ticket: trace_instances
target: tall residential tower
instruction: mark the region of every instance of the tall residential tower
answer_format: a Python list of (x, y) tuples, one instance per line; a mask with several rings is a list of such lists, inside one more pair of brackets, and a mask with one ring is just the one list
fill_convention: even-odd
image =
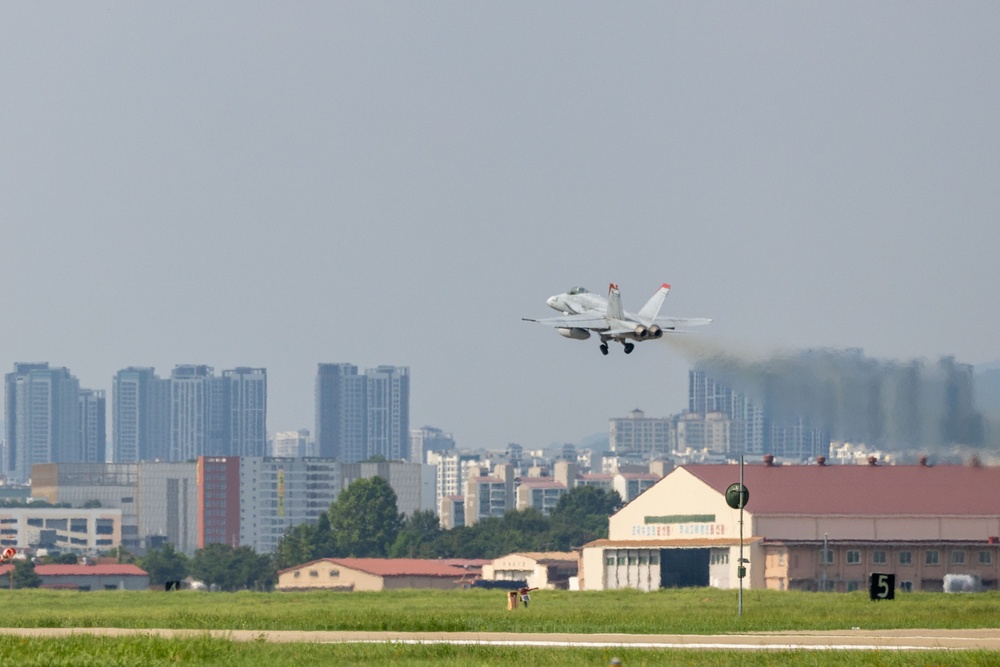
[(334, 458), (343, 463), (356, 463), (378, 455), (388, 460), (405, 460), (409, 458), (409, 369), (405, 367), (382, 366), (367, 370), (360, 376), (356, 365), (342, 364), (319, 364), (316, 381), (316, 443), (319, 456)]

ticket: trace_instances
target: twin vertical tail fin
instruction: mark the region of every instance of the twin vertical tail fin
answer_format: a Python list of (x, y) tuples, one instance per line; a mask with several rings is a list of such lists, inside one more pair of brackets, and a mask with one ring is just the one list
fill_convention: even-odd
[(623, 308), (621, 302), (621, 296), (617, 285), (613, 283), (609, 285), (606, 318), (623, 320), (625, 318)]
[(649, 321), (655, 320), (658, 315), (666, 296), (670, 289), (670, 285), (664, 282), (660, 287), (638, 313), (639, 317), (644, 320)]

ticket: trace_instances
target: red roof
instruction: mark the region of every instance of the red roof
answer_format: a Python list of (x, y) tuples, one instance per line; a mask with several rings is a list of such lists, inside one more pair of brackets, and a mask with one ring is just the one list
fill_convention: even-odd
[[(982, 467), (947, 465), (936, 466), (842, 465), (747, 465), (744, 469), (744, 483), (750, 494), (746, 511), (756, 514), (865, 515), (995, 516), (1000, 506), (1000, 467)], [(740, 478), (738, 465), (692, 465), (680, 467), (721, 493)]]
[(386, 577), (404, 576), (445, 577), (449, 578), (460, 577), (469, 573), (465, 568), (452, 565), (442, 561), (433, 559), (388, 558), (324, 558), (281, 570), (278, 574), (308, 567), (318, 563), (329, 563), (374, 575)]
[[(79, 576), (83, 575), (98, 576), (148, 576), (147, 572), (133, 564), (103, 564), (95, 565), (51, 564), (37, 564), (35, 568), (35, 573), (40, 576)], [(12, 563), (0, 567), (0, 575), (5, 574), (13, 567)]]

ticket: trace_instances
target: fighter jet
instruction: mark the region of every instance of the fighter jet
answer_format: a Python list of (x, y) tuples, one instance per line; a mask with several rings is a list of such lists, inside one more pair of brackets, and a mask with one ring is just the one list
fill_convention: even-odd
[(621, 296), (617, 284), (611, 283), (607, 299), (580, 287), (574, 287), (567, 292), (549, 297), (546, 302), (550, 307), (563, 313), (562, 317), (540, 319), (522, 318), (526, 321), (536, 322), (555, 327), (560, 334), (568, 338), (583, 340), (590, 338), (592, 331), (600, 337), (600, 351), (606, 356), (609, 352), (608, 342), (612, 340), (622, 343), (626, 354), (630, 354), (634, 348), (633, 342), (661, 338), (665, 331), (675, 331), (678, 326), (696, 326), (709, 324), (712, 320), (705, 318), (658, 317), (661, 306), (670, 288), (670, 284), (664, 283), (636, 315), (624, 311), (621, 304)]

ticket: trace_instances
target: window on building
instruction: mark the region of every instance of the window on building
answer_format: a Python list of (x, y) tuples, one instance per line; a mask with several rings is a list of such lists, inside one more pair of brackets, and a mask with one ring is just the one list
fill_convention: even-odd
[(650, 565), (658, 565), (659, 563), (659, 554), (653, 553), (654, 554), (650, 554)]
[(624, 555), (619, 555), (617, 558), (617, 565), (622, 566), (626, 565), (626, 556)]
[(607, 555), (605, 560), (606, 564), (606, 566), (614, 566), (616, 563), (616, 557), (613, 555)]
[(939, 551), (935, 550), (925, 550), (925, 565), (940, 565), (940, 555)]
[(979, 551), (979, 564), (991, 564), (992, 559), (991, 558), (991, 552), (987, 551)]
[(834, 564), (834, 554), (833, 550), (829, 549), (820, 549), (820, 565), (830, 565)]
[(318, 571), (316, 570), (310, 570), (308, 574), (312, 577), (318, 577)]
[(875, 550), (872, 555), (872, 562), (875, 564), (887, 564), (886, 552), (879, 550)]
[(853, 592), (859, 590), (860, 586), (860, 582), (856, 581), (848, 581), (846, 588), (847, 592)]
[(912, 581), (901, 581), (899, 585), (900, 591), (905, 592), (912, 592)]
[(847, 565), (855, 565), (860, 564), (861, 560), (859, 550), (848, 550), (846, 555), (847, 557)]
[(331, 569), (329, 572), (329, 576), (332, 577), (338, 577), (339, 575), (339, 570), (337, 569)]
[(951, 564), (956, 565), (964, 565), (966, 561), (966, 555), (965, 551), (959, 550), (951, 552)]
[(912, 565), (912, 552), (908, 551), (900, 551), (899, 554), (899, 565)]

